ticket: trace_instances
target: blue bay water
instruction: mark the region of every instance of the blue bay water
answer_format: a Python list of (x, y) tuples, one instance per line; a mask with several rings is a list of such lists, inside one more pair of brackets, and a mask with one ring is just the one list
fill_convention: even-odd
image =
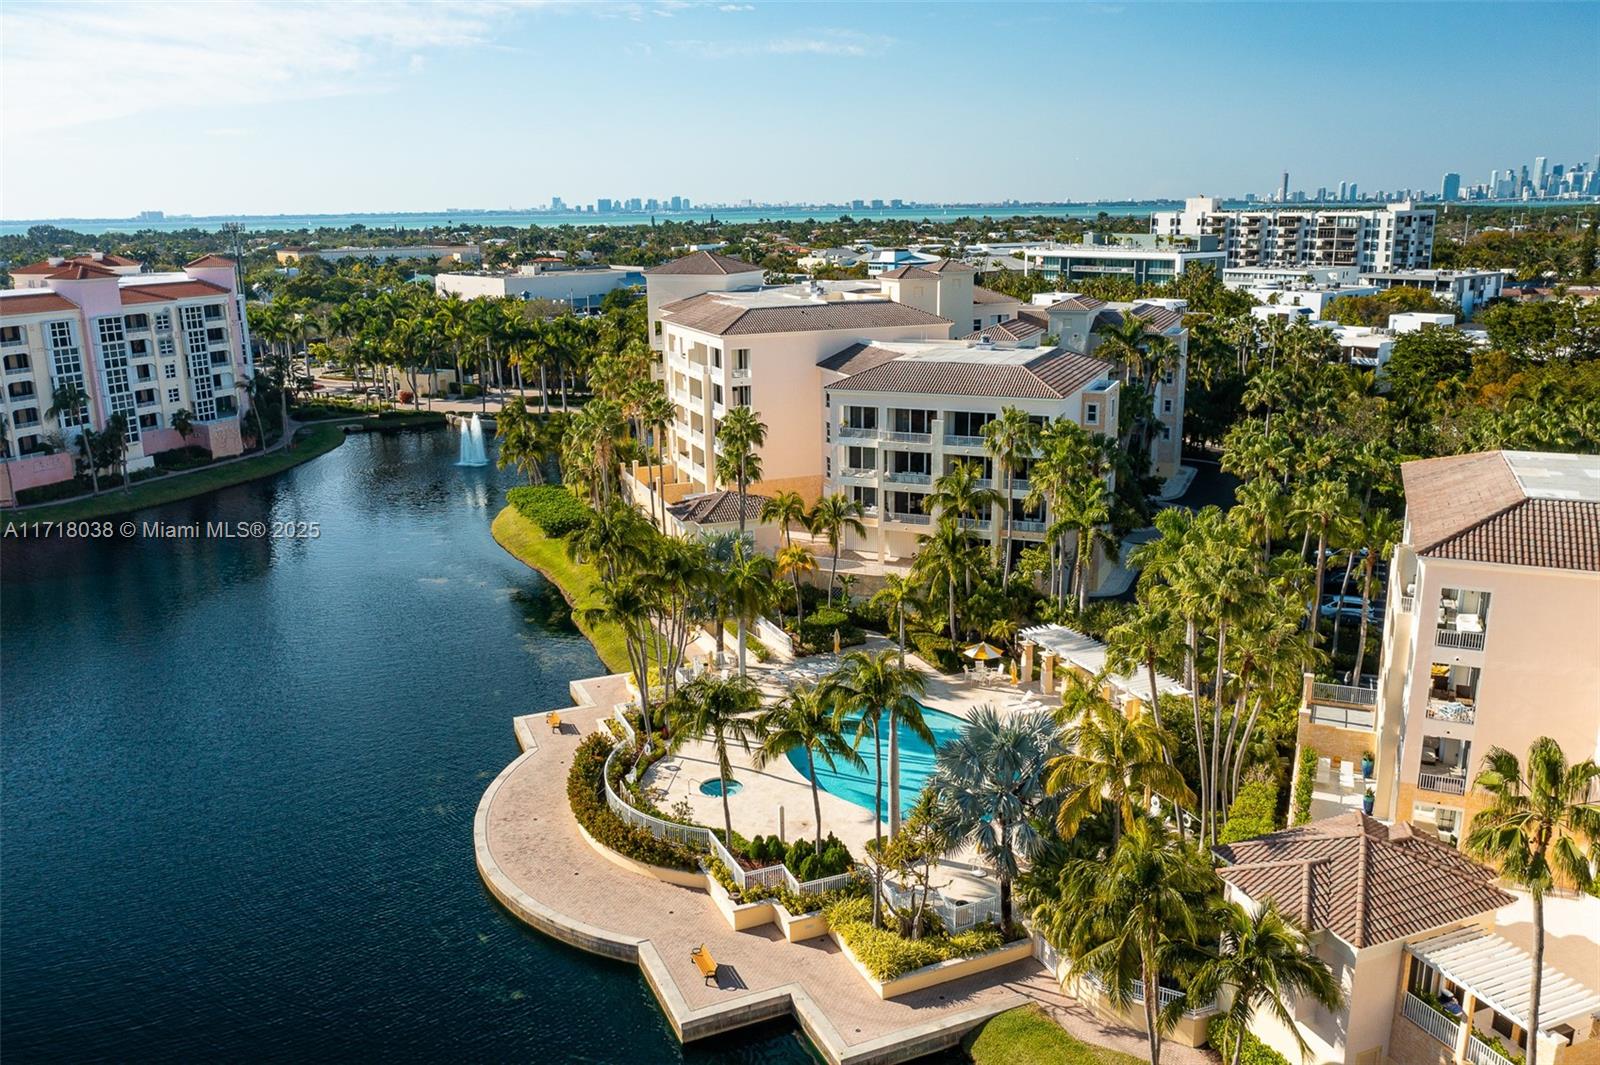
[(521, 927), (488, 897), (474, 869), (471, 824), (482, 790), (516, 754), (511, 717), (567, 703), (567, 681), (602, 668), (550, 586), (495, 545), (487, 527), (502, 503), (506, 474), (456, 467), (455, 434), (364, 435), (288, 474), (138, 515), (178, 521), (319, 521), (319, 540), (7, 543), (0, 547), (0, 857), (0, 942), (3, 946), (0, 1052), (5, 1061), (442, 1061), (798, 1063), (816, 1060), (794, 1028), (781, 1024), (682, 1049), (635, 967), (587, 956)]

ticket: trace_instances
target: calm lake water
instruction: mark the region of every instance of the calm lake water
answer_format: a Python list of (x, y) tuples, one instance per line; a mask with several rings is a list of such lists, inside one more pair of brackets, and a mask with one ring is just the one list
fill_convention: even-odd
[(284, 476), (137, 515), (180, 521), (317, 521), (321, 538), (301, 541), (158, 541), (7, 543), (0, 550), (0, 861), (0, 1055), (7, 1061), (251, 1061), (812, 1062), (812, 1051), (789, 1025), (683, 1050), (635, 967), (596, 959), (524, 929), (483, 890), (473, 863), (471, 820), (484, 787), (516, 754), (511, 717), (567, 703), (567, 681), (602, 668), (550, 586), (495, 545), (487, 527), (502, 504), (505, 474), (456, 467), (454, 434), (364, 435)]

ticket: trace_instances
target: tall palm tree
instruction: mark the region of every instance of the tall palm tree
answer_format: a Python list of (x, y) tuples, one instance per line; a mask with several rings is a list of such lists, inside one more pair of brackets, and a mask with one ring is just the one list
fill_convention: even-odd
[(93, 431), (88, 423), (89, 399), (88, 393), (79, 385), (71, 383), (57, 385), (52, 392), (52, 402), (47, 411), (47, 416), (61, 419), (65, 427), (81, 426), (78, 442), (80, 454), (87, 456), (93, 494), (99, 493), (98, 469), (93, 459)]
[(1290, 1003), (1302, 998), (1310, 998), (1329, 1010), (1339, 1010), (1344, 996), (1330, 970), (1309, 945), (1303, 930), (1270, 899), (1252, 913), (1236, 902), (1223, 902), (1214, 916), (1219, 929), (1218, 945), (1186, 987), (1184, 1001), (1211, 1002), (1223, 988), (1231, 989), (1232, 999), (1224, 1014), (1233, 1038), (1227, 1065), (1239, 1065), (1245, 1032), (1251, 1030), (1254, 1017), (1264, 1009), (1295, 1037), (1303, 1055), (1309, 1055), (1309, 1046), (1300, 1034)]
[(1021, 409), (1006, 406), (998, 416), (983, 427), (985, 447), (992, 457), (1000, 475), (1001, 486), (999, 497), (1004, 525), (1002, 582), (1009, 581), (1012, 562), (1012, 488), (1016, 473), (1020, 472), (1023, 462), (1038, 449), (1040, 436), (1038, 424)]
[(964, 531), (951, 519), (941, 519), (931, 534), (919, 537), (919, 545), (913, 568), (918, 577), (927, 582), (934, 593), (942, 587), (945, 593), (950, 638), (953, 642), (959, 639), (957, 607), (957, 593), (967, 580), (976, 564), (974, 545)]
[(1497, 746), (1490, 749), (1474, 784), (1490, 795), (1490, 805), (1472, 819), (1466, 839), (1467, 852), (1497, 865), (1502, 875), (1530, 893), (1534, 927), (1526, 1065), (1537, 1065), (1539, 1022), (1545, 940), (1544, 898), (1560, 878), (1582, 893), (1593, 893), (1598, 885), (1591, 859), (1592, 849), (1600, 839), (1600, 766), (1588, 759), (1570, 764), (1556, 740), (1539, 736), (1528, 749), (1526, 773), (1514, 754)]
[(1062, 743), (1065, 750), (1050, 763), (1047, 788), (1061, 797), (1056, 819), (1059, 833), (1070, 838), (1085, 818), (1098, 815), (1105, 804), (1113, 805), (1121, 815), (1112, 821), (1112, 845), (1157, 795), (1174, 803), (1192, 802), (1192, 794), (1169, 756), (1169, 741), (1144, 711), (1129, 719), (1102, 694), (1103, 676), (1088, 681), (1071, 674), (1057, 718), (1063, 725)]
[(1094, 555), (1097, 547), (1114, 547), (1117, 541), (1104, 530), (1111, 519), (1111, 496), (1103, 480), (1092, 475), (1076, 478), (1059, 501), (1060, 519), (1072, 528), (1075, 534), (1074, 584), (1080, 614), (1087, 609)]
[(905, 667), (906, 639), (906, 614), (909, 609), (920, 609), (922, 605), (920, 590), (909, 577), (898, 574), (889, 574), (884, 577), (882, 588), (870, 599), (873, 605), (883, 608), (896, 624), (900, 666)]
[[(898, 828), (898, 725), (902, 723), (926, 742), (932, 743), (931, 734), (922, 718), (922, 708), (917, 699), (926, 692), (926, 680), (920, 672), (897, 665), (893, 651), (887, 650), (874, 655), (859, 651), (847, 654), (838, 668), (821, 682), (825, 696), (831, 700), (842, 723), (854, 717), (856, 747), (870, 734), (874, 747), (875, 790), (874, 825), (877, 853), (882, 853), (884, 812), (883, 805), (885, 779), (882, 752), (882, 732), (887, 726), (890, 737), (890, 803), (891, 833)], [(875, 926), (881, 920), (881, 870), (877, 872), (872, 916)]]
[(1380, 559), (1387, 559), (1404, 534), (1402, 524), (1381, 510), (1375, 510), (1363, 521), (1360, 536), (1368, 552), (1364, 563), (1361, 591), (1362, 606), (1352, 683), (1359, 685), (1367, 641), (1372, 590), (1376, 567)]
[(786, 547), (792, 544), (791, 530), (794, 525), (806, 525), (806, 507), (803, 497), (797, 492), (784, 490), (763, 501), (759, 516), (760, 522), (780, 525), (783, 543)]
[(815, 760), (820, 758), (830, 770), (836, 770), (839, 762), (859, 770), (865, 768), (865, 762), (851, 745), (835, 712), (833, 702), (820, 686), (802, 684), (795, 685), (788, 695), (766, 712), (762, 725), (764, 738), (753, 759), (755, 767), (759, 769), (793, 751), (803, 751), (806, 762), (806, 772), (813, 798), (816, 848), (820, 853), (823, 843), (822, 818)]
[(514, 467), (526, 476), (530, 484), (544, 481), (544, 469), (551, 452), (551, 444), (536, 416), (528, 412), (523, 398), (517, 395), (506, 402), (496, 417), (495, 434), (498, 440), (497, 468)]
[(728, 751), (730, 743), (736, 743), (745, 750), (750, 750), (752, 742), (759, 745), (762, 739), (761, 697), (754, 685), (742, 678), (721, 678), (702, 676), (679, 690), (664, 709), (671, 728), (672, 747), (675, 751), (691, 739), (709, 739), (713, 746), (718, 766), (725, 829), (724, 844), (731, 849), (733, 836), (728, 795), (732, 774)]
[(816, 561), (811, 552), (802, 545), (790, 544), (779, 549), (776, 556), (777, 572), (779, 576), (788, 576), (792, 583), (795, 595), (797, 627), (803, 620), (804, 614), (801, 587), (801, 575), (816, 571)]
[(806, 520), (813, 533), (823, 535), (830, 547), (832, 554), (832, 563), (827, 604), (832, 606), (843, 534), (847, 531), (854, 532), (857, 536), (865, 535), (865, 526), (861, 519), (865, 511), (860, 502), (836, 492), (818, 500)]
[(1307, 534), (1307, 539), (1314, 533), (1316, 541), (1315, 581), (1307, 616), (1311, 644), (1314, 648), (1320, 640), (1317, 621), (1320, 595), (1326, 570), (1326, 556), (1330, 532), (1349, 512), (1351, 501), (1346, 485), (1341, 480), (1322, 480), (1305, 487), (1296, 493), (1291, 505), (1291, 517)]
[(765, 444), (767, 428), (751, 407), (735, 407), (725, 415), (715, 435), (723, 447), (722, 458), (735, 473), (740, 506), (739, 517), (739, 531), (742, 537), (746, 530), (745, 502), (748, 485), (760, 476), (758, 451)]
[(1002, 927), (1012, 927), (1012, 887), (1021, 870), (1021, 860), (1033, 856), (1045, 839), (1035, 826), (1054, 818), (1058, 802), (1046, 786), (1051, 761), (1061, 752), (1061, 734), (1047, 711), (1014, 713), (1002, 719), (992, 706), (984, 705), (969, 711), (967, 726), (956, 739), (939, 748), (929, 786), (943, 799), (949, 834), (972, 845), (998, 879)]
[(1209, 864), (1158, 820), (1142, 817), (1126, 832), (1108, 858), (1082, 858), (1065, 861), (1056, 890), (1035, 908), (1034, 916), (1049, 942), (1070, 959), (1069, 975), (1098, 979), (1112, 1005), (1122, 1010), (1132, 1005), (1136, 981), (1142, 985), (1146, 1035), (1152, 1065), (1159, 1065), (1164, 1034), (1176, 1019), (1172, 1013), (1159, 1010), (1160, 980), (1204, 938), (1207, 906), (1220, 890)]
[(774, 561), (770, 556), (747, 551), (742, 540), (736, 547), (734, 558), (722, 575), (727, 602), (733, 607), (737, 628), (738, 667), (741, 679), (746, 676), (748, 631), (773, 597)]
[(983, 479), (981, 469), (976, 462), (956, 461), (932, 483), (932, 491), (924, 497), (923, 504), (925, 511), (953, 519), (965, 529), (970, 519), (980, 519), (1000, 503), (1000, 494), (992, 489), (982, 487), (980, 483)]

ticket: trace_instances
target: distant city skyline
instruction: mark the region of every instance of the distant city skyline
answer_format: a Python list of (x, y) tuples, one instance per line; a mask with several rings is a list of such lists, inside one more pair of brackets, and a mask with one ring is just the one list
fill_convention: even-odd
[[(1375, 11), (1329, 5), (928, 5), (815, 5), (803, 8), (749, 3), (471, 4), (100, 5), (17, 1), (0, 10), (0, 95), (6, 132), (0, 212), (5, 218), (132, 217), (144, 209), (195, 215), (520, 208), (543, 204), (680, 197), (696, 204), (1051, 202), (1269, 196), (1285, 169), (1298, 189), (1441, 190), (1441, 175), (1456, 172), (1466, 191), (1508, 166), (1593, 160), (1600, 104), (1593, 92), (1526, 93), (1544, 72), (1592, 69), (1600, 5), (1386, 5), (1372, 48), (1354, 48), (1314, 32)], [(988, 43), (1018, 39), (1072, 64), (1071, 85), (1046, 83), (1036, 67), (989, 63)], [(922, 71), (972, 87), (901, 100)], [(1446, 87), (1471, 74), (1471, 115)], [(1401, 61), (1382, 41), (1427, 40)], [(997, 154), (981, 146), (1004, 136), (1009, 150)], [(1462, 136), (1463, 121), (1493, 137)]]

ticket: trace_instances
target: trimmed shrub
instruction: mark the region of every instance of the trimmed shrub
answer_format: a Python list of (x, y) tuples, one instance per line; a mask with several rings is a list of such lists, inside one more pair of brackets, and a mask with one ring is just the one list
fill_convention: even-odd
[(585, 739), (575, 751), (568, 778), (567, 795), (573, 813), (578, 822), (598, 843), (626, 857), (646, 864), (691, 871), (699, 868), (698, 857), (689, 848), (654, 836), (623, 821), (607, 806), (604, 795), (604, 762), (614, 743), (604, 733), (594, 733)]
[(182, 470), (191, 469), (206, 465), (213, 461), (212, 453), (206, 448), (196, 445), (190, 445), (154, 454), (153, 459), (156, 467), (165, 470)]
[[(92, 482), (85, 474), (75, 478), (16, 491), (17, 505), (26, 505), (60, 500), (92, 492)], [(102, 488), (112, 487), (115, 482), (108, 480), (106, 476), (101, 477)]]
[(855, 626), (846, 612), (836, 607), (830, 608), (824, 606), (807, 615), (799, 627), (799, 633), (805, 649), (813, 651), (831, 651), (834, 631), (839, 631), (842, 646), (861, 644), (865, 639), (860, 629)]
[(1279, 789), (1275, 781), (1268, 780), (1253, 780), (1243, 784), (1228, 812), (1228, 818), (1220, 838), (1223, 844), (1254, 838), (1274, 831)]
[(1300, 825), (1310, 820), (1310, 810), (1318, 760), (1318, 755), (1315, 749), (1305, 746), (1300, 753), (1298, 771), (1295, 781), (1293, 795), (1292, 825)]
[(546, 535), (553, 538), (562, 538), (583, 527), (588, 522), (588, 512), (564, 485), (536, 485), (512, 488), (507, 493), (507, 500), (519, 513), (539, 526)]
[[(1243, 1031), (1239, 1054), (1239, 1065), (1290, 1065), (1289, 1061), (1281, 1054), (1260, 1042), (1247, 1028)], [(1225, 1061), (1231, 1061), (1234, 1044), (1234, 1032), (1232, 1024), (1225, 1018), (1218, 1018), (1210, 1025), (1208, 1039)]]
[(908, 630), (907, 636), (908, 642), (918, 655), (931, 665), (945, 673), (955, 673), (960, 671), (962, 664), (960, 653), (954, 642), (942, 633), (923, 630)]
[(871, 902), (869, 898), (855, 897), (834, 904), (824, 911), (830, 926), (848, 946), (859, 962), (878, 980), (887, 981), (914, 970), (955, 958), (969, 957), (995, 950), (1004, 945), (1004, 939), (998, 927), (987, 925), (954, 936), (926, 935), (918, 941), (905, 938), (893, 931), (872, 927), (871, 922)]

